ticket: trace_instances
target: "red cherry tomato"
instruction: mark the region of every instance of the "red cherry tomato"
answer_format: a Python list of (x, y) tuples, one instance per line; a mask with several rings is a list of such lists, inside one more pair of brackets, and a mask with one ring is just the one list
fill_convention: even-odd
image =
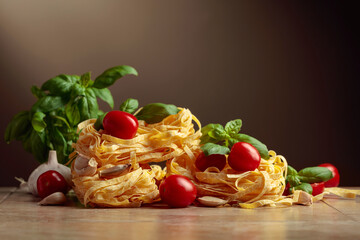
[(64, 177), (58, 172), (53, 170), (50, 170), (43, 173), (38, 177), (37, 181), (37, 185), (38, 195), (42, 198), (44, 198), (55, 192), (61, 192), (66, 193), (68, 190), (68, 185)]
[(312, 195), (315, 196), (324, 192), (324, 188), (325, 188), (324, 182), (319, 182), (321, 183), (312, 183), (311, 185), (313, 189)]
[(325, 182), (325, 187), (335, 187), (339, 186), (340, 176), (337, 168), (333, 165), (329, 163), (325, 163), (318, 166), (323, 167), (325, 167), (332, 171), (334, 177), (331, 179)]
[(118, 138), (125, 139), (130, 139), (134, 137), (136, 135), (138, 127), (138, 121), (135, 116), (126, 112), (115, 110), (116, 111), (111, 111), (106, 114), (103, 120), (103, 126), (105, 131), (111, 135)]
[(236, 170), (237, 171), (253, 171), (259, 166), (261, 159), (260, 155), (257, 149), (250, 144), (248, 143), (243, 142), (239, 142), (234, 144), (232, 148), (228, 157), (228, 163), (232, 169)]
[(290, 184), (288, 183), (287, 183), (283, 193), (283, 196), (287, 196), (290, 195), (290, 190), (289, 192), (290, 188)]
[(195, 185), (186, 177), (179, 175), (171, 175), (164, 180), (161, 184), (159, 189), (160, 191), (160, 195), (161, 199), (171, 207), (176, 207), (180, 208), (189, 206), (196, 198), (197, 192)]
[(218, 154), (214, 154), (207, 156), (206, 157), (204, 153), (201, 153), (197, 158), (195, 162), (196, 167), (201, 171), (205, 171), (208, 167), (215, 167), (219, 169), (220, 171), (225, 167), (226, 163), (226, 156), (224, 155)]

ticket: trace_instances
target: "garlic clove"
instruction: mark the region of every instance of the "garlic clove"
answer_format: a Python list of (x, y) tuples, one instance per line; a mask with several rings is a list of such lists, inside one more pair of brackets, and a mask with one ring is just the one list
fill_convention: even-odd
[(227, 203), (228, 201), (223, 199), (211, 196), (204, 196), (202, 197), (197, 198), (197, 199), (202, 205), (210, 207), (215, 207), (223, 205)]
[(131, 164), (120, 164), (100, 171), (99, 174), (100, 177), (110, 177), (119, 176), (125, 173), (127, 173), (130, 168)]
[(74, 171), (80, 176), (92, 176), (97, 172), (97, 168), (98, 164), (96, 160), (92, 157), (93, 158), (89, 158), (84, 155), (80, 154), (79, 153), (75, 160), (74, 167)]
[(61, 192), (56, 192), (48, 196), (41, 200), (38, 204), (41, 205), (63, 205), (67, 200), (65, 194)]
[(304, 191), (300, 190), (296, 190), (293, 194), (293, 199), (295, 204), (299, 204), (308, 206), (312, 205), (313, 202), (312, 195), (311, 195)]

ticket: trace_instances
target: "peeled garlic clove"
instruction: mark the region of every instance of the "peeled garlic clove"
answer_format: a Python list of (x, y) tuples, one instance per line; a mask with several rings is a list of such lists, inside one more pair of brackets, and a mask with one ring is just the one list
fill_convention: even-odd
[(293, 194), (293, 199), (295, 204), (299, 204), (309, 206), (310, 204), (311, 206), (313, 202), (312, 195), (311, 195), (304, 191), (300, 190), (295, 190), (295, 192)]
[(65, 194), (61, 192), (56, 192), (48, 196), (41, 200), (38, 204), (41, 205), (60, 205), (64, 204), (67, 200)]
[(74, 165), (74, 171), (80, 176), (92, 176), (96, 173), (98, 164), (97, 161), (93, 158), (89, 158), (84, 155), (80, 154), (76, 157)]
[(130, 169), (131, 164), (120, 164), (122, 165), (117, 165), (113, 167), (108, 168), (100, 171), (99, 174), (100, 177), (109, 177), (118, 176), (122, 174), (128, 172), (126, 171)]
[(215, 207), (223, 205), (227, 203), (228, 201), (223, 199), (211, 196), (204, 196), (202, 197), (197, 198), (197, 199), (202, 205), (210, 207)]

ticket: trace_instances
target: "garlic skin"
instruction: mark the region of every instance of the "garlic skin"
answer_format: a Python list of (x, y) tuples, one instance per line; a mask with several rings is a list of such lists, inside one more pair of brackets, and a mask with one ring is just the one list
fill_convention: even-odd
[(59, 172), (65, 179), (70, 187), (71, 185), (72, 187), (71, 172), (70, 168), (58, 163), (56, 152), (55, 150), (50, 150), (49, 153), (48, 161), (47, 162), (42, 164), (35, 169), (30, 175), (26, 184), (29, 190), (34, 196), (38, 196), (37, 185), (37, 180), (39, 176), (43, 173), (47, 171), (52, 170)]
[(80, 176), (93, 176), (97, 171), (98, 162), (93, 158), (88, 158), (87, 156), (80, 154), (79, 153), (75, 160), (74, 165), (74, 171)]
[(37, 203), (40, 205), (60, 205), (64, 204), (67, 200), (66, 196), (61, 192), (56, 192), (46, 197), (39, 202)]

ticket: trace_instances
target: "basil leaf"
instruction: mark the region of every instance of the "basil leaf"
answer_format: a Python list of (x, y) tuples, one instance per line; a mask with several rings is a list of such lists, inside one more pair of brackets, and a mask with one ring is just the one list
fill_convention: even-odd
[(50, 92), (50, 94), (57, 96), (61, 96), (69, 94), (71, 91), (72, 86), (80, 80), (80, 77), (76, 75), (69, 75), (61, 74), (47, 81), (42, 85), (41, 90), (46, 90)]
[(78, 102), (78, 107), (80, 112), (81, 120), (86, 120), (92, 118), (97, 118), (98, 108), (98, 106), (95, 93), (94, 92), (92, 89), (88, 88), (87, 90), (86, 88), (85, 96), (79, 99)]
[(245, 142), (250, 144), (254, 146), (259, 152), (262, 158), (266, 160), (270, 158), (269, 157), (268, 150), (266, 145), (262, 143), (258, 140), (248, 135), (244, 134), (237, 134), (232, 137), (235, 139), (239, 142)]
[(98, 131), (101, 129), (103, 129), (103, 120), (105, 116), (107, 113), (108, 112), (104, 113), (101, 115), (99, 115), (95, 123), (94, 124), (94, 128)]
[(75, 103), (81, 98), (85, 96), (86, 88), (81, 85), (76, 83), (76, 84), (73, 85), (71, 89), (71, 94), (70, 96), (71, 100), (69, 101), (74, 101)]
[(66, 119), (62, 117), (55, 115), (52, 116), (52, 117), (58, 120), (59, 120), (61, 121), (57, 121), (57, 125), (59, 123), (62, 127), (62, 123), (66, 123), (65, 124), (67, 127), (69, 129), (64, 129), (65, 132), (70, 130), (67, 130), (72, 128), (71, 127)]
[(32, 127), (30, 129), (25, 135), (22, 141), (22, 143), (23, 147), (26, 151), (31, 153), (31, 138), (32, 132), (36, 132), (35, 131)]
[(324, 182), (329, 180), (334, 177), (333, 176), (332, 172), (328, 169), (323, 167), (307, 167), (298, 172), (301, 182), (312, 183)]
[(53, 143), (54, 147), (54, 148), (57, 152), (57, 155), (59, 163), (66, 163), (67, 161), (66, 156), (67, 150), (67, 142), (64, 137), (60, 130), (57, 128), (55, 127), (51, 129), (51, 142)]
[(219, 142), (215, 139), (209, 136), (208, 133), (214, 129), (223, 127), (219, 124), (209, 124), (201, 128), (201, 130), (202, 136), (200, 137), (201, 143), (202, 144), (208, 143), (208, 142), (212, 143), (216, 143)]
[(35, 131), (39, 132), (43, 132), (47, 125), (44, 119), (46, 115), (42, 112), (37, 112), (33, 115), (31, 123)]
[(98, 97), (107, 103), (108, 103), (112, 110), (114, 107), (114, 101), (111, 93), (109, 89), (107, 88), (97, 89), (99, 88), (92, 88), (92, 89), (97, 97)]
[(204, 152), (205, 156), (208, 156), (214, 154), (220, 154), (224, 155), (229, 153), (230, 151), (229, 147), (228, 149), (227, 147), (212, 143), (206, 143), (205, 145), (201, 146), (201, 150)]
[(94, 88), (98, 88), (100, 89), (108, 87), (112, 85), (118, 79), (126, 75), (132, 74), (133, 75), (137, 76), (138, 74), (136, 70), (129, 66), (123, 65), (121, 66), (117, 66), (109, 69), (104, 72), (95, 79), (93, 86)]
[(220, 141), (222, 141), (228, 138), (229, 138), (229, 136), (225, 130), (224, 130), (223, 126), (219, 124), (219, 125), (214, 126), (214, 127), (210, 132), (209, 130), (208, 134), (211, 138), (215, 139), (219, 142)]
[(288, 182), (292, 188), (293, 187), (299, 185), (301, 182), (298, 176), (296, 175), (288, 175), (286, 178), (286, 182)]
[(33, 105), (32, 110), (34, 112), (38, 112), (38, 111), (46, 113), (51, 111), (56, 110), (65, 106), (65, 103), (63, 99), (59, 96), (45, 96), (40, 99)]
[(65, 108), (65, 112), (66, 116), (69, 121), (71, 125), (72, 126), (76, 126), (81, 120), (80, 112), (78, 106), (72, 102), (70, 103), (68, 103)]
[(20, 140), (26, 136), (29, 131), (31, 131), (31, 126), (30, 115), (29, 111), (22, 111), (15, 115), (10, 122), (7, 127), (5, 131), (4, 138), (7, 143), (9, 143), (14, 140)]
[(226, 139), (225, 141), (225, 145), (228, 147), (232, 147), (235, 143), (240, 142), (238, 140), (230, 137), (231, 138)]
[(173, 115), (178, 113), (179, 111), (175, 105), (159, 103), (153, 103), (145, 106), (141, 109), (141, 111), (136, 114), (137, 119), (140, 120), (145, 120), (145, 122), (150, 124), (160, 122), (165, 118), (170, 115)]
[(294, 168), (289, 165), (288, 164), (287, 171), (287, 175), (297, 175), (298, 173)]
[(237, 120), (228, 121), (230, 122), (226, 123), (225, 127), (225, 131), (231, 136), (238, 133), (241, 129), (242, 124), (242, 120), (240, 119), (235, 119)]
[(127, 112), (131, 114), (136, 111), (137, 108), (138, 110), (139, 105), (138, 100), (130, 98), (129, 98), (121, 104), (119, 110), (122, 111)]
[(36, 86), (32, 86), (31, 89), (32, 94), (38, 99), (39, 99), (43, 97), (47, 95), (40, 89)]
[(89, 83), (91, 80), (91, 74), (92, 73), (88, 72), (84, 74), (80, 77), (80, 84), (85, 87), (88, 87)]
[(89, 88), (87, 89), (86, 90), (86, 97), (88, 101), (88, 103), (90, 115), (91, 118), (97, 118), (99, 109), (95, 93), (94, 93), (93, 89)]
[[(47, 153), (49, 149), (48, 149), (46, 145), (43, 141), (45, 133), (46, 132), (37, 133), (39, 132), (33, 131), (32, 131), (30, 139), (31, 149), (31, 153), (35, 156), (36, 160), (42, 163), (47, 161)], [(39, 136), (42, 135), (42, 137)]]
[(313, 190), (311, 185), (308, 183), (301, 183), (301, 184), (291, 188), (289, 190), (290, 193), (294, 191), (295, 190), (301, 190), (310, 194), (312, 194)]

